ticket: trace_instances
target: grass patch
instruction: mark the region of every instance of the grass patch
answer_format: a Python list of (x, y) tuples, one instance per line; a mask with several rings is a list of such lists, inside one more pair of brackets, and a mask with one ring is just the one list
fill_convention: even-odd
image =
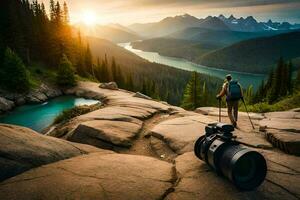
[[(292, 96), (285, 98), (274, 104), (271, 104), (271, 105), (266, 102), (263, 102), (252, 105), (248, 105), (247, 107), (249, 112), (255, 112), (259, 113), (270, 112), (280, 111), (284, 111), (300, 107), (300, 92), (298, 92)], [(241, 108), (242, 111), (245, 111), (245, 109), (243, 105)]]
[(86, 105), (78, 106), (68, 109), (65, 110), (61, 113), (54, 119), (54, 123), (52, 124), (56, 124), (67, 121), (75, 117), (91, 112), (101, 108), (101, 103), (97, 103), (97, 104), (90, 105)]

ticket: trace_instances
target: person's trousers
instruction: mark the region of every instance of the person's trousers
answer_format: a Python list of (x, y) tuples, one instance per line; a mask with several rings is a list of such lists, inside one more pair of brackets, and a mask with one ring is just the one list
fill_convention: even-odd
[(239, 100), (233, 100), (231, 101), (227, 101), (228, 116), (232, 124), (235, 124), (237, 122), (238, 118), (238, 112)]

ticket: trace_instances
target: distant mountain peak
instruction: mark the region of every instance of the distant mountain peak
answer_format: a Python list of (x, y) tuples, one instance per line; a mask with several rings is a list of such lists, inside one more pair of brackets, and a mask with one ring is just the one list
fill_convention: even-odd
[(236, 19), (233, 15), (229, 15), (231, 16), (227, 19), (232, 20), (236, 20)]

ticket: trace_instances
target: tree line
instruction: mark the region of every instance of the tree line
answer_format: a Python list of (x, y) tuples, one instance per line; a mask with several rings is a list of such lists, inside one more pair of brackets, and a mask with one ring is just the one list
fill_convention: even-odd
[(267, 79), (263, 80), (256, 92), (253, 92), (252, 86), (248, 87), (244, 92), (245, 98), (249, 104), (254, 104), (263, 102), (267, 102), (268, 104), (272, 104), (277, 102), (287, 97), (287, 96), (291, 96), (300, 89), (300, 70), (299, 70), (295, 79), (293, 77), (293, 71), (294, 67), (291, 61), (286, 61), (281, 57), (277, 63), (277, 67), (270, 72)]
[[(63, 87), (75, 85), (78, 76), (101, 82), (116, 81), (120, 88), (132, 91), (139, 91), (155, 99), (166, 101), (175, 105), (180, 105), (182, 100), (185, 88), (190, 78), (194, 73), (176, 69), (160, 64), (143, 61), (133, 65), (129, 64), (125, 65), (112, 56), (106, 56), (100, 59), (91, 52), (90, 46), (85, 37), (81, 35), (80, 31), (76, 30), (69, 25), (69, 11), (66, 3), (61, 4), (60, 2), (50, 1), (49, 15), (47, 15), (45, 5), (36, 1), (22, 0), (2, 0), (0, 10), (0, 87), (15, 92), (26, 92), (31, 88), (33, 73), (30, 66), (38, 63), (42, 68), (46, 68), (54, 71), (56, 75), (55, 83)], [(210, 104), (211, 95), (222, 84), (220, 79), (201, 74), (197, 74), (197, 78), (201, 79), (201, 95), (205, 96), (198, 105), (204, 106)]]

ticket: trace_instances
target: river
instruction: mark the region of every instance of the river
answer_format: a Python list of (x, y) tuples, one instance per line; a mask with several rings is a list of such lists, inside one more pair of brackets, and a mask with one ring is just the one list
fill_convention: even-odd
[(39, 132), (40, 132), (44, 129), (52, 124), (56, 116), (60, 114), (63, 110), (67, 109), (72, 108), (79, 105), (90, 105), (98, 103), (100, 101), (95, 100), (80, 98), (73, 96), (61, 96), (40, 104), (28, 105), (19, 106), (12, 111), (4, 115), (0, 116), (0, 123), (13, 124), (27, 127)]
[(136, 49), (133, 49), (130, 43), (120, 43), (119, 46), (120, 46), (147, 60), (151, 62), (153, 62), (170, 66), (176, 68), (189, 71), (196, 71), (200, 73), (209, 75), (224, 79), (225, 75), (228, 74), (232, 74), (232, 75), (234, 79), (239, 81), (244, 88), (246, 88), (251, 85), (252, 85), (255, 90), (258, 88), (262, 81), (267, 76), (260, 74), (243, 73), (241, 72), (231, 71), (214, 68), (208, 67), (198, 64), (194, 63), (182, 58), (179, 58), (164, 56), (161, 55), (156, 52), (148, 52)]

